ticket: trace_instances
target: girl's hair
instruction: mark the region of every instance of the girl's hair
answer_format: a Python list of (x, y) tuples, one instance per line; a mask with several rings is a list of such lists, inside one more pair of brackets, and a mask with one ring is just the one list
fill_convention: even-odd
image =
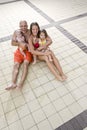
[(48, 36), (47, 31), (45, 29), (41, 29), (43, 30), (40, 30), (39, 36), (40, 38), (40, 34), (43, 33), (45, 34), (45, 38), (49, 37)]
[(36, 22), (34, 22), (30, 24), (30, 32), (32, 35), (32, 28), (33, 26), (37, 26), (38, 28), (38, 32), (37, 37), (39, 37), (40, 29), (39, 24)]

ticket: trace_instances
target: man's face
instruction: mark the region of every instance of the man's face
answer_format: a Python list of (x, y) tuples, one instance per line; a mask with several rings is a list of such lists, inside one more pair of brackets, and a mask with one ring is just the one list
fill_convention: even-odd
[(26, 32), (28, 28), (28, 26), (26, 22), (25, 21), (21, 21), (23, 22), (20, 22), (20, 28), (23, 33), (27, 33)]

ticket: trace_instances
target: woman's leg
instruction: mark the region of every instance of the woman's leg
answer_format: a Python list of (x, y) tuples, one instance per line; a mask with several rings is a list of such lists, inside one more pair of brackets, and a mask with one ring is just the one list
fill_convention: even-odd
[(38, 56), (39, 60), (42, 60), (46, 62), (50, 70), (58, 80), (63, 81), (60, 75), (59, 76), (55, 69), (52, 63), (52, 62), (49, 61), (48, 56)]
[(55, 56), (53, 52), (51, 50), (51, 53), (53, 61), (54, 64), (57, 69), (63, 80), (67, 79), (67, 77), (64, 73), (60, 64), (58, 60)]

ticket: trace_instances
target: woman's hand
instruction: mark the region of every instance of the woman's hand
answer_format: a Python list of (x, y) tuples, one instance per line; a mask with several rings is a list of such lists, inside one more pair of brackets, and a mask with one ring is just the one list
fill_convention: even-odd
[(44, 47), (43, 46), (39, 46), (41, 47), (38, 48), (36, 49), (40, 51), (44, 49)]
[(42, 53), (45, 55), (51, 55), (51, 52), (49, 51)]

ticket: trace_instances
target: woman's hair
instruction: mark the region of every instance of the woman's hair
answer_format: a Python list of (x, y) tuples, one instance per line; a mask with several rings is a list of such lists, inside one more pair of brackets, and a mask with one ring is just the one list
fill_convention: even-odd
[(36, 22), (34, 22), (30, 24), (30, 32), (32, 35), (32, 28), (33, 26), (37, 26), (38, 28), (38, 32), (37, 37), (39, 37), (40, 29), (39, 24)]
[(43, 33), (45, 34), (45, 38), (49, 37), (48, 36), (47, 31), (45, 29), (41, 29), (43, 30), (40, 30), (39, 35), (40, 38), (40, 34)]

